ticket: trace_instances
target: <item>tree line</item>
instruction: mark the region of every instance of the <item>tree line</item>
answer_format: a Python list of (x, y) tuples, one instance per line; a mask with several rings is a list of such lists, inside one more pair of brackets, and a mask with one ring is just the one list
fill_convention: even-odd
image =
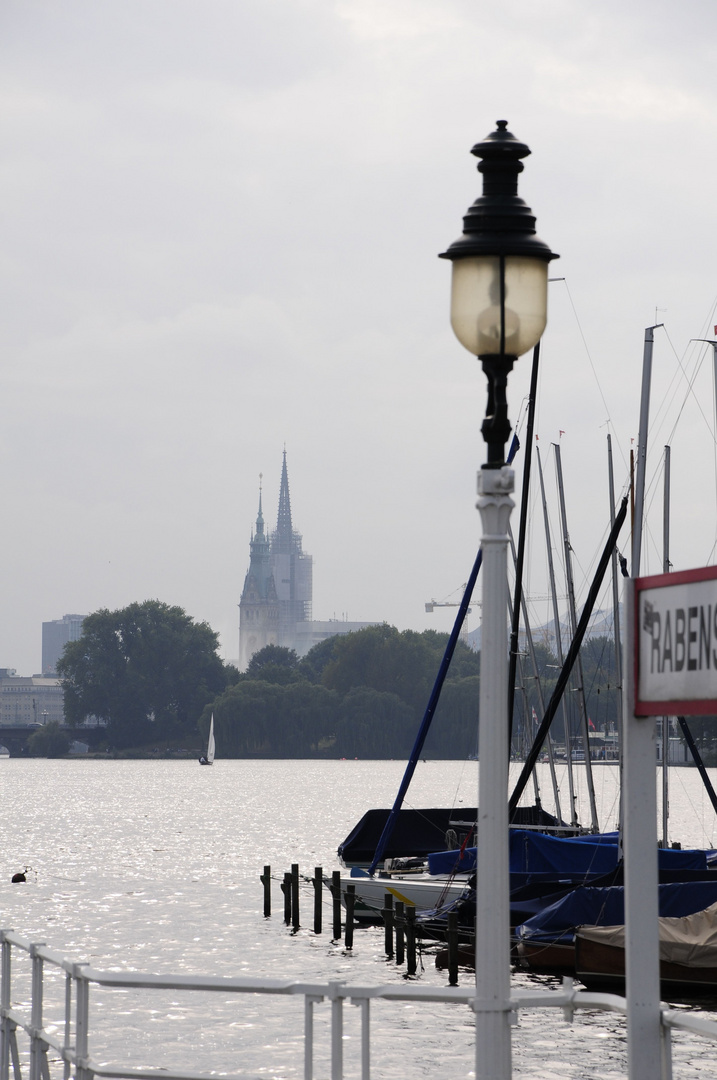
[[(399, 631), (388, 623), (325, 639), (300, 659), (292, 649), (269, 645), (256, 654), (243, 674), (218, 656), (218, 637), (206, 623), (195, 623), (182, 609), (151, 600), (116, 611), (101, 610), (85, 618), (81, 639), (67, 644), (57, 668), (64, 688), (66, 721), (75, 726), (91, 715), (102, 725), (106, 744), (119, 750), (205, 739), (213, 712), (218, 756), (406, 758), (410, 753), (449, 639), (434, 631)], [(432, 758), (463, 758), (478, 752), (477, 737), (481, 656), (459, 641), (422, 754)], [(583, 670), (589, 716), (597, 729), (615, 722), (614, 657), (609, 639), (592, 639), (583, 649)], [(531, 735), (532, 710), (541, 718), (535, 678), (525, 678), (526, 692), (516, 694), (514, 727), (516, 746)], [(558, 675), (557, 660), (546, 647), (535, 647), (546, 704)], [(553, 736), (564, 741), (561, 713), (554, 722)]]

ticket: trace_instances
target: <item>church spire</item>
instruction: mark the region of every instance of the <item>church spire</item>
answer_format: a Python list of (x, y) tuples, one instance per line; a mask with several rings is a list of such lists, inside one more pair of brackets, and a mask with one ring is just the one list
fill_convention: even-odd
[(274, 538), (276, 546), (275, 550), (291, 551), (293, 533), (288, 476), (286, 458), (286, 450), (284, 447), (276, 533)]
[(263, 474), (259, 472), (259, 505), (256, 523), (257, 536), (263, 536), (264, 530), (264, 522), (262, 508), (262, 482)]

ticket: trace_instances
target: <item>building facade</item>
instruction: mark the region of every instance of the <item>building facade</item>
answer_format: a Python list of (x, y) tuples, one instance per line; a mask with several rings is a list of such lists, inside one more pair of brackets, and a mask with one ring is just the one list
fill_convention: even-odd
[(61, 656), (65, 646), (68, 642), (78, 640), (81, 636), (84, 616), (75, 614), (67, 614), (61, 619), (42, 623), (42, 664), (41, 668), (43, 675), (54, 675), (56, 671), (56, 665)]
[(24, 677), (17, 676), (8, 669), (0, 669), (0, 726), (11, 726), (15, 727), (38, 726), (53, 722), (64, 724), (64, 695), (59, 679), (39, 675)]
[(255, 530), (250, 540), (250, 564), (246, 575), (240, 603), (239, 669), (245, 671), (254, 653), (271, 644), (293, 649), (300, 656), (306, 655), (313, 646), (328, 637), (360, 629), (375, 624), (333, 620), (318, 622), (312, 621), (313, 561), (311, 555), (304, 552), (302, 536), (293, 526), (286, 456), (284, 451), (281, 476), (277, 526), (270, 534), (266, 534), (262, 508), (262, 493), (260, 488), (258, 513)]

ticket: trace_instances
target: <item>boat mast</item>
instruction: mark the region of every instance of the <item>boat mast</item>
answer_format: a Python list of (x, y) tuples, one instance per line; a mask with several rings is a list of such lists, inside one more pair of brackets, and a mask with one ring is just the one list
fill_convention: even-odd
[[(532, 733), (528, 739), (527, 722), (528, 724), (529, 707), (528, 698), (525, 686), (522, 657), (516, 649), (515, 658), (516, 662), (514, 679), (519, 679), (525, 721), (519, 739), (519, 751), (524, 761), (529, 752), (533, 739)], [(536, 807), (541, 808), (540, 790), (537, 771), (533, 770), (534, 797)], [(510, 595), (510, 589), (508, 589), (508, 611), (512, 624), (515, 624), (513, 613), (513, 601)], [(508, 532), (508, 539), (511, 552), (515, 561), (515, 549), (511, 530), (509, 525)], [(509, 759), (512, 755), (512, 737), (511, 735)], [(514, 684), (512, 688), (514, 692), (516, 688)], [(515, 697), (513, 692), (513, 702)]]
[[(540, 749), (547, 735), (567, 685), (568, 680), (586, 633), (593, 609), (601, 589), (612, 551), (616, 544), (627, 515), (628, 499), (627, 494), (623, 499), (602, 553), (581, 614), (575, 637), (572, 641), (530, 753), (510, 798), (509, 805), (511, 811), (517, 805), (534, 766)], [(717, 795), (714, 804), (717, 806)]]
[[(542, 467), (539, 451), (536, 447), (536, 456), (538, 463), (545, 532), (550, 584), (550, 594), (552, 602), (554, 630), (556, 645), (556, 655), (561, 668), (564, 664), (561, 628), (558, 607), (549, 523)], [(570, 716), (563, 696), (560, 703), (566, 749), (566, 757), (570, 807), (570, 824), (577, 825), (577, 812), (574, 786)]]
[[(661, 719), (662, 735), (662, 834), (661, 847), (668, 847), (668, 830), (669, 802), (668, 779), (670, 718), (664, 715)], [(664, 446), (664, 485), (663, 508), (663, 573), (670, 573), (669, 545), (670, 525), (670, 446)]]
[(654, 330), (664, 324), (657, 324), (645, 329), (641, 398), (637, 456), (637, 471), (635, 487), (633, 525), (631, 574), (632, 578), (640, 576), (640, 566), (643, 524), (646, 463), (649, 411)]
[[(563, 541), (565, 556), (565, 568), (568, 593), (571, 639), (575, 637), (577, 624), (574, 583), (571, 553), (567, 522), (560, 451), (560, 447), (556, 443), (555, 451)], [(577, 689), (585, 757), (586, 777), (591, 815), (591, 827), (594, 832), (599, 831), (590, 753), (588, 719), (584, 693), (584, 681), (581, 656), (579, 652), (576, 659), (578, 682)]]
[[(545, 714), (545, 705), (531, 628), (529, 621), (524, 592), (521, 597), (522, 614), (526, 637), (526, 642), (531, 662), (541, 717)], [(550, 771), (557, 819), (562, 822), (562, 816), (553, 750), (552, 735), (549, 728), (546, 741)], [(508, 531), (511, 551), (515, 562), (515, 546), (510, 525)], [(531, 742), (535, 739), (536, 733), (531, 730)]]
[[(617, 699), (618, 762), (619, 778), (619, 789), (622, 794), (623, 751), (622, 712), (622, 653), (621, 638), (617, 546), (612, 551), (611, 561), (612, 566), (613, 624)], [(608, 471), (610, 514), (611, 529), (615, 524), (615, 497), (612, 446), (611, 436), (608, 432), (607, 438), (608, 454)], [(621, 799), (619, 811), (619, 824), (623, 819), (621, 794)]]
[(523, 571), (528, 513), (532, 449), (540, 350), (540, 341), (534, 347), (533, 353), (527, 417), (525, 456), (522, 485), (517, 554), (515, 569), (514, 597), (512, 606), (508, 680), (508, 753), (510, 758), (512, 743), (512, 731), (516, 667), (518, 656), (518, 642), (521, 607)]

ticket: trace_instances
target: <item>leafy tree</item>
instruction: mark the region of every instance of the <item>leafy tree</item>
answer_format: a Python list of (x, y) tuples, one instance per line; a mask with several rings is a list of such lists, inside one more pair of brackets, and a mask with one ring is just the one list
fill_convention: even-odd
[(299, 662), (297, 654), (295, 650), (273, 644), (269, 644), (254, 654), (251, 658), (246, 671), (247, 678), (261, 679), (266, 668), (284, 668), (288, 670), (296, 670)]
[(298, 655), (295, 650), (273, 644), (269, 644), (253, 655), (243, 677), (244, 679), (255, 680), (283, 685), (300, 680), (304, 677), (300, 672)]
[(242, 757), (310, 757), (319, 755), (335, 742), (335, 720), (340, 701), (334, 692), (304, 680), (283, 684), (245, 679), (229, 688), (204, 711), (200, 727), (208, 729), (210, 712), (214, 713), (217, 752), (219, 756)]
[(424, 749), (424, 756), (431, 758), (464, 759), (478, 751), (478, 730), (480, 679), (476, 674), (465, 678), (446, 681), (436, 711), (433, 723), (427, 737)]
[(306, 656), (299, 661), (299, 670), (311, 683), (318, 683), (322, 682), (324, 672), (329, 663), (334, 659), (336, 644), (340, 635), (334, 635), (327, 638), (313, 646)]
[(396, 694), (378, 691), (365, 687), (356, 687), (349, 691), (342, 702), (336, 730), (335, 752), (342, 757), (403, 758), (408, 757), (415, 735), (415, 724), (413, 710), (400, 700)]
[(223, 664), (217, 653), (218, 637), (206, 623), (196, 623), (180, 608), (151, 599), (114, 612), (103, 609), (85, 618), (81, 639), (67, 644), (58, 666), (65, 697), (65, 714), (69, 723), (79, 723), (90, 714), (106, 722), (108, 739), (119, 748), (138, 745), (155, 738), (170, 738), (193, 733), (204, 705), (224, 689), (228, 680)]
[(351, 688), (366, 687), (382, 692), (395, 694), (417, 714), (424, 709), (438, 669), (436, 651), (422, 634), (411, 631), (400, 632), (387, 624), (380, 624), (337, 638), (333, 658), (325, 668), (322, 681), (327, 687), (337, 690), (343, 697)]
[(63, 756), (69, 752), (70, 742), (68, 735), (61, 729), (58, 721), (50, 721), (36, 731), (29, 737), (27, 745), (30, 756), (37, 757), (55, 758)]

